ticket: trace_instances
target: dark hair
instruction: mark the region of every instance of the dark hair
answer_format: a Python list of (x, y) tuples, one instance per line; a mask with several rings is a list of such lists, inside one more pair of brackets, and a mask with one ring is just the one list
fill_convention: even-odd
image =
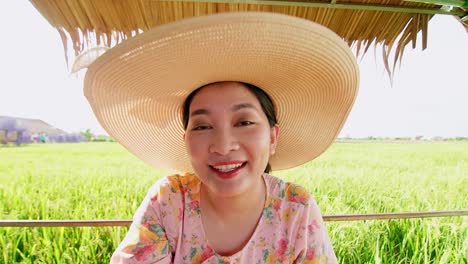
[[(265, 114), (269, 123), (270, 127), (274, 126), (278, 123), (277, 120), (275, 108), (273, 102), (267, 93), (258, 87), (248, 83), (240, 82), (243, 85), (252, 93), (253, 93), (259, 102), (263, 111)], [(211, 84), (207, 84), (198, 88), (188, 95), (183, 104), (182, 113), (183, 128), (186, 130), (188, 125), (189, 117), (190, 106), (193, 99), (196, 94), (205, 87)], [(264, 171), (264, 172), (268, 173), (271, 171), (271, 167), (269, 163), (268, 163)]]

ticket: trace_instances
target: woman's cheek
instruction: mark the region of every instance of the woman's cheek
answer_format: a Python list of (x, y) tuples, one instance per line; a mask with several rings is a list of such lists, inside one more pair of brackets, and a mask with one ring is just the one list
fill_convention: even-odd
[(258, 129), (252, 129), (249, 131), (244, 131), (244, 132), (241, 137), (242, 137), (245, 142), (248, 142), (256, 145), (259, 146), (270, 143), (269, 142), (269, 134), (262, 130)]
[(193, 154), (199, 153), (205, 146), (209, 137), (208, 133), (193, 132), (189, 132), (187, 136), (187, 142), (189, 147), (189, 151)]

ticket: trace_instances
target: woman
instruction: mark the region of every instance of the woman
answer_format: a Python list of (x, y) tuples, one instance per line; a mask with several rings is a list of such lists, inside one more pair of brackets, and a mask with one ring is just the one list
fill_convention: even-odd
[(183, 20), (151, 30), (110, 50), (90, 66), (85, 81), (85, 93), (103, 127), (127, 149), (143, 160), (156, 167), (170, 169), (180, 173), (188, 171), (184, 176), (177, 174), (160, 179), (150, 190), (136, 213), (131, 227), (126, 237), (112, 256), (112, 263), (334, 263), (337, 261), (316, 202), (304, 188), (269, 175), (270, 169), (284, 169), (300, 165), (317, 157), (333, 142), (347, 117), (357, 92), (358, 72), (354, 57), (345, 43), (328, 29), (307, 21), (282, 15), (265, 13), (231, 13)]

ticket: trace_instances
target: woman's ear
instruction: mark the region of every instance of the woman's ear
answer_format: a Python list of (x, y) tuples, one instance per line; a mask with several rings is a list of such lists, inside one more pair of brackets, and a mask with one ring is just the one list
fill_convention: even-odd
[(274, 155), (275, 153), (278, 140), (279, 134), (279, 127), (277, 124), (270, 128), (270, 155)]

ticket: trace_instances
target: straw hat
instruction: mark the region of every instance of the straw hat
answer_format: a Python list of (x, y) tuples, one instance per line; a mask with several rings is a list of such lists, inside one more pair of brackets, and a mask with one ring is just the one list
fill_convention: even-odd
[(191, 164), (184, 145), (181, 109), (183, 101), (193, 90), (210, 83), (222, 81), (236, 81), (249, 83), (261, 88), (269, 94), (275, 105), (281, 132), (275, 155), (269, 160), (273, 170), (285, 169), (302, 164), (315, 158), (325, 151), (336, 138), (344, 123), (355, 99), (358, 87), (359, 72), (355, 58), (346, 43), (332, 31), (318, 24), (294, 17), (272, 13), (240, 12), (219, 14), (182, 20), (157, 27), (124, 42), (106, 52), (89, 66), (85, 77), (84, 92), (103, 128), (115, 139), (137, 157), (157, 168), (179, 172), (192, 171)]

